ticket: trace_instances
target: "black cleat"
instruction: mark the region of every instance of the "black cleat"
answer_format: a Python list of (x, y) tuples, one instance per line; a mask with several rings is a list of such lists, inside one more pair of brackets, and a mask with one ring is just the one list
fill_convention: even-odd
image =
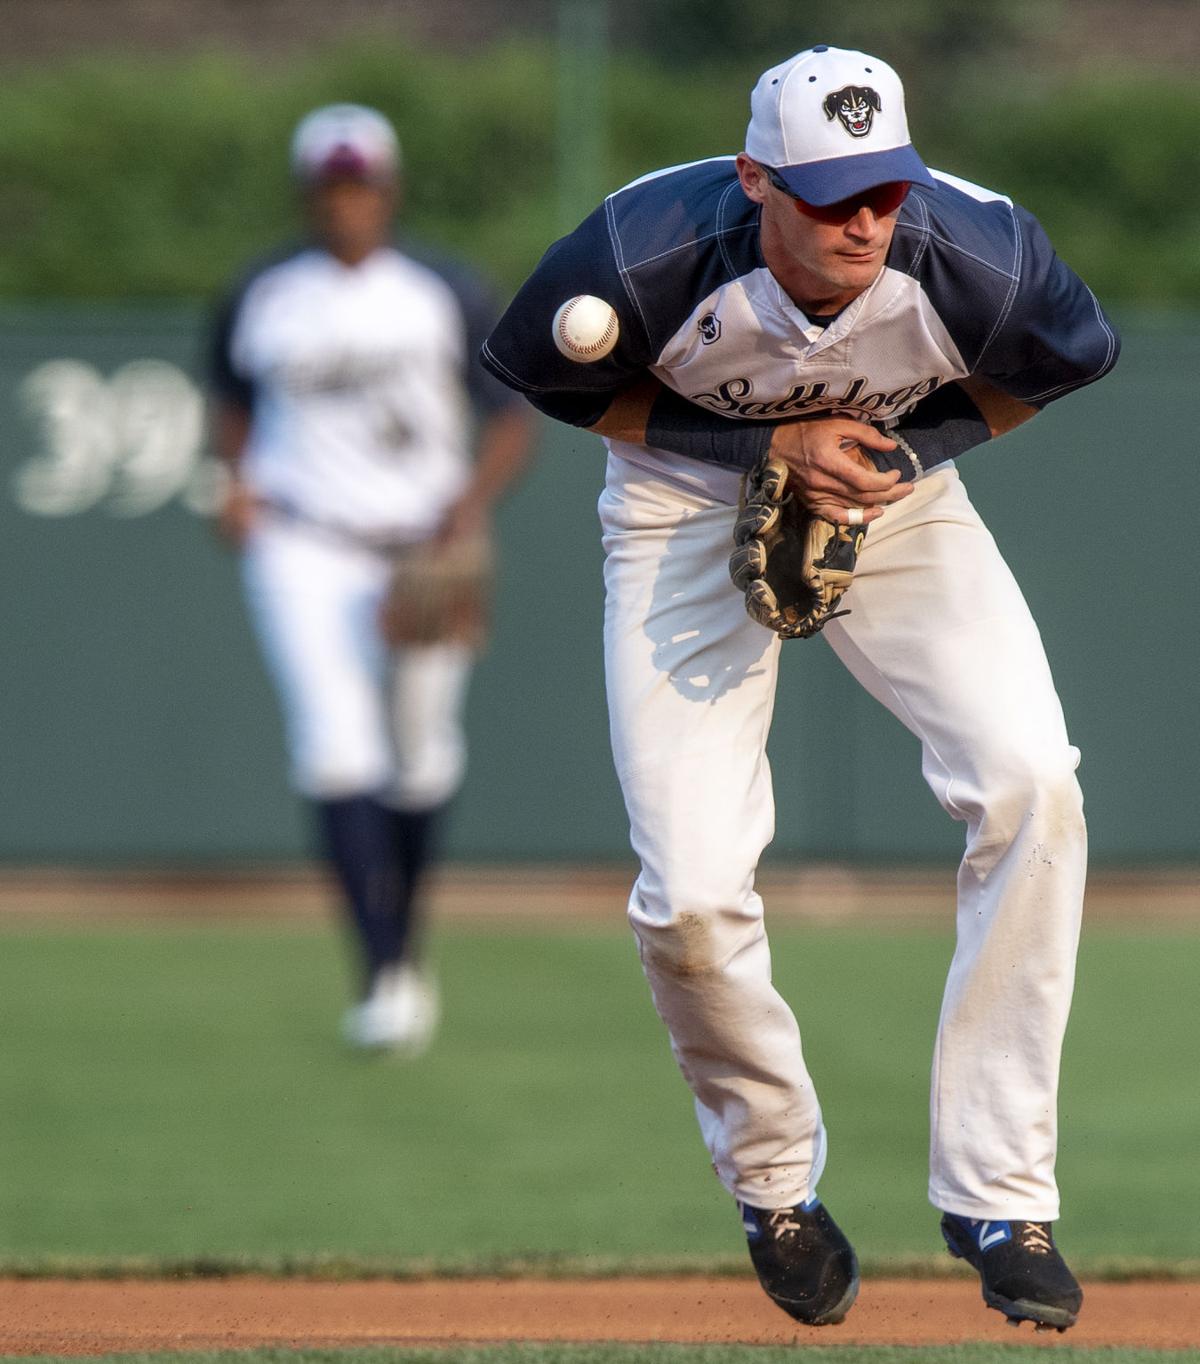
[(977, 1220), (947, 1213), (942, 1216), (941, 1231), (951, 1254), (970, 1263), (981, 1275), (982, 1295), (987, 1306), (1003, 1312), (1013, 1326), (1028, 1320), (1039, 1330), (1057, 1329), (1060, 1333), (1075, 1324), (1083, 1299), (1082, 1290), (1054, 1245), (1050, 1222)]
[(764, 1291), (783, 1310), (797, 1320), (812, 1326), (838, 1324), (843, 1320), (858, 1294), (859, 1276), (857, 1260), (851, 1245), (817, 1198), (791, 1208), (763, 1210), (738, 1202), (751, 1257)]

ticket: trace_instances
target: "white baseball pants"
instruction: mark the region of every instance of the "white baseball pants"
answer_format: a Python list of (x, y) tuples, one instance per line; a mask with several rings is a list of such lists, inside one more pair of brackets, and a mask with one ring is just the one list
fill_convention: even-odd
[[(852, 613), (826, 627), (825, 637), (851, 674), (921, 740), (924, 777), (949, 815), (966, 824), (966, 851), (958, 876), (957, 944), (946, 987), (933, 1062), (929, 1196), (936, 1208), (976, 1218), (1053, 1220), (1060, 1210), (1054, 1174), (1060, 1053), (1072, 988), (1087, 855), (1075, 749), (1070, 745), (1040, 638), (1023, 597), (951, 466), (920, 481), (912, 495), (871, 526), (847, 603)], [(628, 904), (644, 967), (720, 1179), (735, 1196), (757, 1207), (788, 1207), (812, 1195), (825, 1162), (826, 1132), (793, 1013), (774, 986), (754, 870), (775, 829), (771, 778), (764, 748), (774, 706), (779, 640), (749, 617), (726, 571), (735, 507), (656, 476), (614, 454), (599, 507), (606, 551), (606, 663), (613, 751), (641, 869)]]
[(324, 800), (369, 793), (400, 809), (417, 811), (437, 807), (455, 793), (465, 773), (466, 751), (461, 716), (472, 659), (471, 650), (452, 642), (391, 652), (381, 638), (376, 618), (392, 569), (387, 555), (331, 540), (310, 527), (265, 516), (253, 532), (243, 556), (243, 575), (252, 621), (281, 700), (293, 785), (305, 797)]

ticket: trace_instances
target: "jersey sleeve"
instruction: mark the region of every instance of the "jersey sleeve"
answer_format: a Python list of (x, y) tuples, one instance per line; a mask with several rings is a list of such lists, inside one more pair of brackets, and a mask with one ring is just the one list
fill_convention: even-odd
[[(484, 365), (504, 383), (522, 393), (540, 412), (577, 427), (592, 427), (600, 420), (618, 393), (640, 378), (657, 359), (639, 297), (631, 287), (617, 257), (619, 236), (610, 229), (607, 204), (598, 209), (572, 233), (551, 246), (485, 342), (481, 354)], [(710, 412), (663, 387), (653, 402), (643, 435), (647, 446), (734, 468), (752, 468), (769, 444), (776, 422), (735, 420)], [(599, 361), (581, 364), (562, 355), (553, 339), (553, 321), (558, 308), (571, 297), (587, 293), (608, 302), (618, 315), (618, 339), (612, 352)]]
[(1014, 205), (1021, 250), (1019, 281), (1012, 302), (982, 351), (976, 372), (1011, 396), (1038, 408), (1103, 376), (1115, 365), (1120, 344), (1113, 326), (1084, 282), (1058, 257), (1040, 224), (1026, 211)]
[(210, 389), (219, 401), (250, 411), (254, 405), (255, 390), (252, 381), (236, 369), (232, 353), (232, 341), (245, 288), (240, 285), (224, 295), (217, 305), (209, 328), (207, 366)]
[[(601, 206), (572, 233), (552, 244), (481, 347), (482, 364), (499, 380), (522, 394), (540, 410), (557, 419), (578, 426), (590, 426), (600, 418), (616, 394), (645, 370), (652, 360), (643, 324), (621, 278), (607, 224), (605, 206)], [(618, 339), (612, 353), (600, 360), (580, 365), (561, 354), (553, 340), (553, 321), (558, 308), (571, 297), (587, 294), (607, 301), (618, 315)]]
[[(956, 302), (973, 310), (972, 322), (958, 333), (971, 373), (1019, 403), (1038, 409), (1102, 377), (1115, 365), (1120, 349), (1118, 334), (1087, 285), (1058, 256), (1043, 229), (1030, 212), (1011, 205), (1013, 269), (1008, 288), (998, 289), (996, 276), (974, 271), (974, 280), (986, 280), (985, 287), (959, 288)], [(896, 424), (899, 432), (915, 447), (925, 467), (952, 458), (992, 438), (994, 430), (974, 401), (958, 383), (949, 383), (921, 401)]]

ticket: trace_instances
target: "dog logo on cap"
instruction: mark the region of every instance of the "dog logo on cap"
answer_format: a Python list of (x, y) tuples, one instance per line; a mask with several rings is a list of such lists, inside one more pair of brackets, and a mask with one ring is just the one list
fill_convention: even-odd
[(881, 98), (874, 89), (864, 86), (848, 85), (827, 95), (822, 106), (829, 120), (837, 116), (846, 130), (852, 137), (859, 138), (866, 136), (870, 131), (874, 112), (881, 111)]

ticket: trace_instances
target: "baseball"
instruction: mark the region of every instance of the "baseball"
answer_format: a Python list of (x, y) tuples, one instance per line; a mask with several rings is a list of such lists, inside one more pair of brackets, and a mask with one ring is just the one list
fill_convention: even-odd
[(578, 363), (591, 363), (602, 359), (612, 351), (618, 338), (619, 328), (617, 314), (607, 302), (590, 295), (580, 295), (568, 299), (555, 314), (552, 327), (554, 341), (561, 354)]

